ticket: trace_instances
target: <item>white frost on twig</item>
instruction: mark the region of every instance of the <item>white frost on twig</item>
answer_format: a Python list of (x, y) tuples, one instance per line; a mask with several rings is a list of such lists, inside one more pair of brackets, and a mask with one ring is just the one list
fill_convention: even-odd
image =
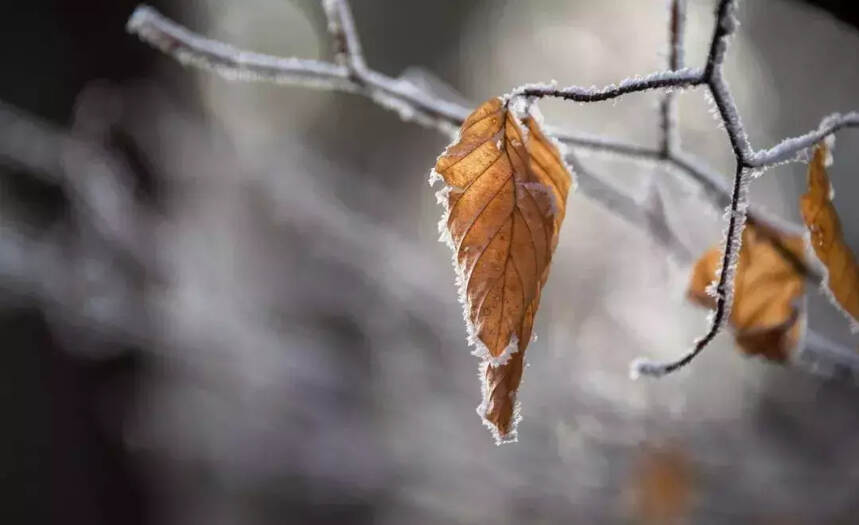
[(833, 133), (843, 128), (859, 126), (859, 112), (851, 112), (846, 114), (832, 114), (823, 119), (817, 129), (796, 137), (787, 138), (769, 149), (758, 151), (748, 161), (751, 166), (767, 166), (775, 164), (787, 159), (798, 152), (806, 149), (828, 136), (834, 136)]

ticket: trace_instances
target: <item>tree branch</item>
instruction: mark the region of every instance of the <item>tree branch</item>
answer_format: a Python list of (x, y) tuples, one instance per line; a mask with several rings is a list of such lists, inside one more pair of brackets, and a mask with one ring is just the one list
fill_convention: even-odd
[[(703, 186), (718, 207), (728, 205), (729, 221), (724, 240), (723, 266), (717, 284), (717, 306), (709, 331), (696, 342), (692, 351), (676, 362), (662, 365), (638, 361), (634, 371), (650, 375), (662, 375), (683, 366), (700, 353), (722, 328), (730, 310), (733, 288), (734, 266), (746, 220), (763, 225), (762, 231), (773, 231), (771, 241), (779, 245), (778, 232), (797, 233), (805, 230), (777, 219), (749, 213), (746, 195), (751, 168), (763, 168), (782, 161), (842, 128), (859, 126), (859, 112), (825, 118), (819, 128), (800, 136), (788, 139), (769, 149), (754, 153), (721, 70), (729, 39), (737, 27), (735, 0), (720, 0), (705, 69), (683, 69), (683, 26), (685, 3), (681, 0), (673, 0), (671, 6), (669, 70), (630, 79), (601, 88), (565, 87), (541, 84), (524, 85), (512, 91), (510, 95), (534, 98), (553, 97), (582, 102), (604, 101), (630, 93), (660, 89), (669, 91), (662, 104), (662, 141), (657, 150), (607, 139), (551, 130), (559, 139), (576, 148), (619, 155), (635, 160), (664, 162), (684, 173)], [(130, 19), (126, 28), (146, 42), (186, 64), (213, 71), (229, 79), (307, 85), (363, 94), (383, 106), (398, 112), (403, 119), (453, 132), (470, 113), (468, 108), (437, 97), (402, 79), (393, 78), (369, 69), (364, 61), (351, 13), (345, 0), (323, 0), (337, 63), (293, 58), (283, 58), (240, 50), (196, 34), (162, 16), (150, 7), (139, 6)], [(704, 85), (713, 96), (737, 162), (732, 188), (727, 188), (715, 173), (682, 152), (674, 139), (673, 104), (670, 90)], [(598, 200), (621, 202), (629, 197), (612, 194), (610, 186), (594, 183), (589, 186)]]
[(578, 188), (592, 200), (611, 213), (618, 215), (632, 225), (641, 229), (655, 241), (659, 246), (682, 262), (692, 261), (692, 254), (669, 226), (660, 192), (656, 183), (652, 181), (645, 199), (637, 200), (615, 189), (601, 177), (584, 167), (575, 155), (570, 154), (565, 158), (576, 174)]
[(695, 342), (692, 350), (677, 360), (666, 363), (655, 363), (645, 359), (638, 359), (631, 364), (631, 376), (646, 375), (656, 377), (662, 376), (684, 367), (703, 351), (723, 328), (729, 316), (733, 300), (734, 280), (737, 262), (742, 243), (742, 233), (746, 225), (748, 196), (748, 179), (750, 175), (744, 168), (742, 160), (743, 151), (750, 150), (747, 138), (728, 87), (722, 76), (722, 66), (727, 47), (727, 41), (737, 26), (735, 15), (736, 0), (720, 0), (717, 10), (717, 16), (705, 73), (705, 79), (715, 101), (736, 157), (736, 170), (730, 198), (728, 224), (723, 243), (722, 263), (715, 290), (716, 306), (707, 332)]
[(335, 55), (338, 64), (345, 66), (354, 72), (366, 70), (366, 64), (364, 60), (360, 42), (355, 27), (351, 11), (346, 3), (342, 0), (321, 0), (328, 22), (328, 28), (333, 40)]
[[(670, 9), (669, 28), (669, 49), (668, 66), (670, 70), (675, 71), (683, 68), (683, 47), (685, 27), (686, 9), (685, 0), (671, 0), (669, 4)], [(676, 110), (675, 97), (673, 91), (667, 91), (663, 96), (660, 107), (661, 127), (662, 134), (661, 138), (660, 149), (663, 158), (668, 158), (679, 145), (679, 138), (676, 132)]]
[(642, 77), (635, 77), (626, 79), (617, 84), (611, 84), (602, 88), (585, 88), (577, 86), (571, 86), (563, 88), (557, 88), (549, 84), (530, 84), (516, 88), (510, 96), (522, 96), (539, 99), (548, 97), (580, 102), (598, 102), (608, 100), (632, 93), (651, 90), (670, 88), (684, 88), (699, 85), (704, 82), (703, 71), (697, 68), (688, 68), (675, 71), (661, 71), (652, 73)]
[(738, 165), (734, 181), (731, 201), (729, 222), (724, 241), (722, 263), (715, 292), (716, 306), (708, 331), (694, 343), (693, 349), (676, 361), (665, 363), (657, 363), (641, 358), (631, 364), (631, 376), (635, 378), (641, 375), (659, 377), (679, 369), (689, 363), (707, 347), (724, 326), (731, 310), (737, 258), (741, 245), (742, 234), (747, 216), (741, 211), (743, 202), (747, 199), (748, 185), (744, 183), (747, 176), (742, 166)]
[(796, 137), (786, 138), (778, 144), (768, 149), (759, 151), (744, 162), (748, 167), (766, 167), (786, 161), (791, 157), (821, 141), (827, 136), (844, 128), (859, 127), (859, 112), (851, 112), (846, 114), (834, 114), (824, 118), (818, 128)]

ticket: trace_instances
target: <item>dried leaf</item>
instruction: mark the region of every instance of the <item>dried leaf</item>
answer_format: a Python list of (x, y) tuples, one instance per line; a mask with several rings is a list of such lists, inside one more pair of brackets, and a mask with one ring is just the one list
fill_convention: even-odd
[(494, 97), (479, 107), (463, 123), (458, 139), (446, 149), (438, 159), (431, 181), (442, 178), (446, 186), (437, 194), (446, 211), (439, 225), (443, 238), (451, 246), (470, 344), (475, 346), (475, 353), (487, 363), (481, 369), (484, 397), (478, 411), (500, 442), (515, 439), (516, 396), (524, 364), (524, 352), (529, 342), (542, 288), (545, 284), (572, 180), (557, 146), (542, 133), (534, 117), (528, 114), (521, 121), (505, 100)]
[[(770, 240), (771, 236), (763, 235), (758, 227), (750, 225), (745, 228), (735, 279), (734, 296), (730, 319), (735, 332), (736, 342), (747, 355), (759, 355), (773, 361), (785, 362), (800, 339), (804, 318), (799, 309), (798, 303), (804, 292), (804, 277), (797, 265), (789, 259), (803, 262), (804, 246), (802, 238), (797, 236), (779, 236), (780, 243), (790, 256), (786, 257)], [(722, 246), (715, 246), (706, 252), (694, 266), (688, 292), (691, 299), (705, 306), (715, 307), (715, 300), (707, 291), (722, 263)]]
[(682, 450), (673, 448), (659, 449), (646, 447), (632, 478), (634, 485), (634, 507), (636, 515), (643, 523), (676, 523), (689, 513), (691, 507), (693, 492), (693, 470)]
[(808, 174), (808, 191), (800, 198), (800, 210), (804, 221), (810, 233), (810, 243), (815, 253), (827, 270), (826, 286), (837, 304), (842, 308), (855, 328), (859, 322), (859, 267), (851, 250), (845, 243), (839, 218), (832, 202), (832, 191), (825, 167), (827, 152), (826, 143), (821, 143), (815, 149), (813, 158), (809, 165)]

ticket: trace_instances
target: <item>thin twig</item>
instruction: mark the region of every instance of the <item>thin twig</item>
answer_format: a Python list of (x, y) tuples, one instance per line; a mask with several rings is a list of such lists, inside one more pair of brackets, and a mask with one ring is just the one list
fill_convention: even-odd
[(127, 24), (127, 30), (139, 36), (142, 40), (177, 59), (180, 63), (211, 71), (231, 80), (275, 82), (282, 84), (294, 84), (359, 93), (369, 97), (383, 106), (398, 112), (402, 118), (437, 127), (451, 133), (470, 113), (469, 109), (458, 104), (443, 100), (423, 91), (410, 82), (401, 80), (370, 70), (357, 69), (352, 71), (347, 67), (323, 61), (293, 58), (285, 58), (238, 49), (218, 41), (203, 37), (164, 17), (153, 8), (143, 5), (135, 10)]
[(785, 139), (778, 144), (768, 149), (756, 152), (751, 158), (746, 160), (745, 164), (750, 167), (764, 167), (773, 165), (787, 160), (824, 139), (827, 136), (843, 128), (854, 127), (859, 127), (859, 112), (852, 112), (845, 114), (835, 114), (825, 117), (817, 129), (800, 136)]
[(364, 60), (361, 45), (357, 33), (351, 11), (343, 0), (322, 0), (322, 5), (328, 21), (328, 28), (333, 40), (335, 49), (335, 57), (339, 65), (345, 66), (354, 72), (366, 70), (366, 64)]
[(716, 103), (736, 157), (736, 170), (730, 199), (728, 223), (723, 243), (722, 263), (715, 290), (716, 305), (707, 333), (696, 341), (691, 351), (676, 360), (665, 363), (657, 363), (644, 359), (637, 359), (631, 365), (631, 376), (646, 375), (656, 377), (662, 376), (684, 367), (705, 349), (725, 325), (731, 311), (737, 260), (742, 242), (742, 233), (746, 224), (748, 181), (750, 174), (743, 166), (742, 157), (743, 148), (749, 148), (747, 138), (728, 87), (722, 75), (722, 66), (727, 47), (727, 42), (737, 25), (735, 17), (736, 0), (720, 0), (717, 12), (716, 26), (713, 34), (705, 72), (705, 79)]
[(716, 298), (716, 307), (711, 320), (710, 326), (705, 335), (696, 340), (692, 350), (677, 360), (666, 363), (657, 363), (641, 358), (634, 361), (631, 366), (631, 376), (636, 377), (643, 375), (658, 377), (665, 375), (681, 368), (688, 364), (707, 347), (721, 330), (730, 314), (732, 304), (734, 279), (736, 268), (736, 257), (741, 247), (742, 232), (745, 225), (746, 215), (740, 211), (740, 205), (747, 197), (748, 185), (743, 182), (747, 176), (742, 166), (738, 165), (733, 187), (734, 191), (731, 201), (731, 212), (724, 243), (721, 267), (715, 292)]
[[(683, 44), (685, 27), (686, 9), (685, 0), (671, 0), (669, 4), (670, 11), (669, 26), (669, 49), (668, 66), (670, 70), (675, 71), (683, 67)], [(665, 91), (660, 106), (661, 128), (661, 136), (660, 151), (664, 159), (668, 158), (679, 145), (675, 122), (675, 115), (676, 107), (674, 91)]]
[(548, 127), (546, 131), (561, 142), (574, 148), (596, 153), (607, 153), (614, 154), (629, 160), (653, 162), (662, 160), (661, 152), (653, 148), (628, 143), (600, 136), (572, 132)]
[(536, 98), (544, 98), (548, 97), (580, 102), (596, 102), (608, 100), (632, 93), (651, 90), (670, 88), (677, 89), (695, 86), (704, 83), (704, 72), (698, 68), (687, 68), (674, 71), (661, 71), (652, 73), (645, 76), (626, 79), (617, 84), (613, 84), (600, 88), (586, 88), (575, 86), (560, 88), (544, 84), (531, 84), (520, 87), (513, 91), (510, 95)]

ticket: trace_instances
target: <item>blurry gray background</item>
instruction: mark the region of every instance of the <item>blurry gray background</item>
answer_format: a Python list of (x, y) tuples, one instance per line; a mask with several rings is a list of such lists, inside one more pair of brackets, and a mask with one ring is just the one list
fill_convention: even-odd
[[(639, 355), (668, 358), (681, 354), (706, 327), (705, 312), (684, 301), (688, 268), (674, 263), (641, 232), (579, 194), (571, 196), (520, 394), (523, 410), (519, 444), (497, 447), (473, 410), (480, 398), (476, 359), (469, 355), (447, 247), (436, 241), (439, 209), (425, 179), (448, 138), (410, 123), (358, 96), (294, 87), (241, 84), (184, 68), (121, 32), (134, 3), (91, 0), (80, 4), (40, 1), (4, 8), (2, 98), (85, 142), (99, 144), (119, 161), (106, 169), (97, 155), (68, 148), (58, 152), (17, 128), (4, 136), (36, 161), (0, 161), (0, 405), (5, 423), (0, 439), (0, 513), (3, 523), (626, 523), (647, 520), (640, 494), (648, 490), (639, 467), (652, 450), (667, 450), (685, 459), (689, 523), (850, 523), (856, 518), (859, 486), (859, 389), (740, 356), (726, 334), (688, 369), (660, 381), (629, 381), (628, 362)], [(352, 5), (370, 66), (390, 74), (450, 87), (475, 104), (531, 80), (599, 86), (665, 67), (667, 10), (664, 0), (500, 2), (353, 0)], [(739, 28), (725, 69), (755, 147), (814, 128), (824, 114), (859, 108), (859, 38), (852, 9), (833, 1), (824, 9), (786, 0), (742, 1)], [(280, 55), (328, 59), (331, 53), (321, 7), (312, 0), (200, 0), (154, 4), (193, 29), (244, 48)], [(661, 169), (591, 155), (582, 162), (634, 196), (655, 176), (664, 182), (671, 221), (694, 254), (717, 242), (723, 224), (694, 186)], [(637, 94), (604, 104), (540, 103), (548, 123), (649, 145), (658, 143), (657, 95)], [(730, 147), (699, 90), (678, 97), (682, 144), (727, 174), (733, 171)], [(851, 205), (859, 156), (855, 131), (839, 136), (831, 175), (846, 236), (859, 251), (859, 212)], [(795, 222), (806, 166), (795, 163), (773, 169), (752, 184), (752, 200)], [(688, 65), (702, 65), (711, 32), (713, 1), (689, 4), (686, 55)], [(816, 330), (856, 347), (842, 319), (812, 290), (810, 323)], [(93, 216), (81, 218), (81, 198), (72, 187), (104, 206)], [(112, 232), (132, 241), (119, 249), (108, 241)]]

